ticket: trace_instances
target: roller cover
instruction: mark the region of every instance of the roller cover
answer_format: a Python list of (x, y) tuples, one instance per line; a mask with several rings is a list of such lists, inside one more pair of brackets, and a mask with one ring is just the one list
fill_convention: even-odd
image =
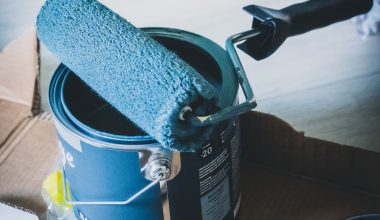
[(139, 127), (157, 140), (163, 147), (183, 151), (193, 151), (201, 145), (210, 135), (210, 129), (199, 129), (178, 119), (179, 112), (185, 106), (194, 102), (200, 103), (213, 101), (215, 94), (215, 90), (198, 72), (182, 60), (175, 54), (171, 52), (120, 16), (95, 0), (48, 0), (42, 8), (37, 19), (37, 30), (39, 38), (58, 59), (67, 66), (98, 94)]

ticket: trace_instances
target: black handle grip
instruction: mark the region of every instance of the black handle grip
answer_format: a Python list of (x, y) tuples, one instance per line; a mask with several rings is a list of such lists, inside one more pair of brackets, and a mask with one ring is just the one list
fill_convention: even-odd
[(350, 18), (357, 15), (365, 13), (371, 9), (373, 0), (310, 0), (305, 2), (289, 6), (281, 10), (284, 13), (289, 16), (290, 20), (290, 29), (289, 36), (292, 36), (304, 33), (311, 30), (327, 26), (336, 22), (342, 21)]
[(348, 19), (354, 16), (368, 12), (372, 6), (373, 0), (310, 0), (305, 2), (293, 5), (280, 10), (276, 10), (254, 5), (250, 5), (243, 8), (253, 16), (252, 28), (261, 30), (261, 34), (242, 43), (238, 47), (256, 60), (260, 60), (268, 57), (277, 50), (288, 37), (304, 33), (311, 30), (323, 27), (344, 20)]

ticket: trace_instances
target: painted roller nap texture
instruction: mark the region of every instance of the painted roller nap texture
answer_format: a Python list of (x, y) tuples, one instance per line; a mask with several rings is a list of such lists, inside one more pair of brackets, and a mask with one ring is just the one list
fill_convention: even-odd
[(183, 61), (175, 54), (169, 51), (123, 18), (95, 0), (48, 0), (42, 8), (37, 19), (37, 29), (39, 38), (48, 48), (59, 59), (74, 72), (97, 93), (124, 115), (153, 137), (165, 147), (185, 151), (192, 151), (199, 147), (208, 137), (211, 128), (194, 128), (190, 123), (182, 121), (178, 118), (181, 109), (192, 103), (209, 103), (215, 96), (214, 88), (194, 69)]

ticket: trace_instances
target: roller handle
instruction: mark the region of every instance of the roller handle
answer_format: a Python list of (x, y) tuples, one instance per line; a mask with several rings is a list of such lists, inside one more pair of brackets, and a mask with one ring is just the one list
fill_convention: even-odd
[(310, 0), (305, 2), (289, 6), (281, 10), (276, 10), (264, 7), (253, 5), (247, 6), (243, 9), (253, 16), (252, 28), (261, 31), (261, 34), (252, 38), (248, 39), (243, 43), (241, 43), (238, 47), (256, 60), (260, 60), (268, 57), (276, 51), (288, 37), (298, 35), (315, 29), (324, 27), (334, 23), (348, 19), (354, 16), (368, 12), (372, 6), (372, 0)]
[(345, 20), (357, 15), (365, 13), (371, 9), (373, 0), (310, 0), (305, 2), (289, 6), (281, 10), (284, 14), (288, 16), (290, 20), (290, 27), (289, 36), (299, 35), (314, 29), (321, 28), (337, 22)]

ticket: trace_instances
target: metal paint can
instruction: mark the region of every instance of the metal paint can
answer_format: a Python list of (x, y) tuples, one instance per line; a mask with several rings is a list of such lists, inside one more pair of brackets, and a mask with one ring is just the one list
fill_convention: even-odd
[[(56, 71), (52, 79), (49, 90), (49, 99), (56, 126), (58, 142), (62, 155), (63, 171), (69, 190), (65, 192), (68, 202), (74, 204), (74, 211), (77, 219), (133, 219), (156, 220), (229, 220), (236, 219), (240, 203), (239, 172), (240, 151), (239, 146), (239, 125), (236, 117), (217, 124), (211, 140), (200, 147), (197, 152), (188, 153), (165, 150), (151, 137), (143, 132), (100, 98), (65, 66), (61, 64)], [(143, 30), (169, 49), (175, 52), (203, 75), (219, 92), (219, 105), (223, 107), (237, 105), (238, 82), (234, 68), (225, 50), (213, 42), (201, 36), (180, 30), (164, 28), (146, 28)], [(157, 172), (163, 177), (157, 180)]]

